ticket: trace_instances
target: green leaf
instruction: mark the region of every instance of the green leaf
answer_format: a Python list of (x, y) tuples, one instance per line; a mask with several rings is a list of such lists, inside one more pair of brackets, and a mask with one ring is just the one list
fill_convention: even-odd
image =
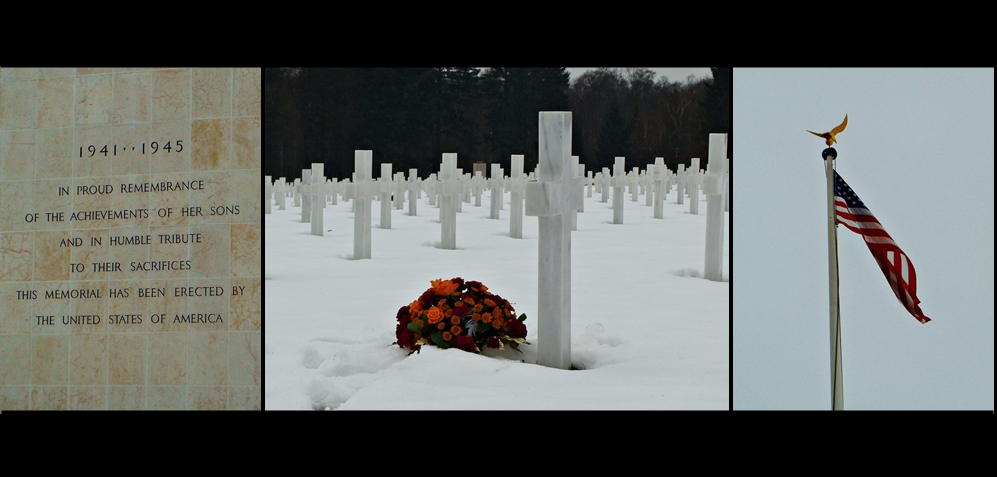
[(442, 338), (442, 331), (439, 331), (431, 335), (431, 338), (434, 344), (435, 344), (439, 347), (443, 348), (445, 343), (446, 343)]
[(478, 324), (477, 333), (483, 333), (488, 331), (492, 329), (491, 325), (489, 323), (479, 322)]
[(525, 313), (524, 313), (519, 316), (518, 321), (523, 322), (527, 319), (527, 317)]
[(442, 337), (443, 331), (439, 331), (435, 333), (431, 336), (434, 343), (439, 347), (443, 349), (447, 349), (452, 346), (449, 342), (445, 341)]
[(417, 322), (413, 321), (414, 322), (410, 322), (407, 326), (407, 329), (414, 332), (419, 332), (421, 331), (421, 327)]

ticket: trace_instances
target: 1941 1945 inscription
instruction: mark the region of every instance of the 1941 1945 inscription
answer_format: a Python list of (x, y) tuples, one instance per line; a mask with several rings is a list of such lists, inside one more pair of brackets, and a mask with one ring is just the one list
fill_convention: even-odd
[(0, 68), (0, 261), (0, 409), (260, 409), (262, 312), (260, 187), (261, 151), (260, 68)]

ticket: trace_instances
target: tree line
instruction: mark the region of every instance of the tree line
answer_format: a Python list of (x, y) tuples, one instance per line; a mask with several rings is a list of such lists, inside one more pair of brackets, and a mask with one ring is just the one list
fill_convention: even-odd
[[(589, 71), (570, 82), (566, 68), (269, 68), (265, 69), (265, 175), (295, 179), (314, 162), (325, 163), (325, 177), (349, 178), (354, 169), (354, 150), (373, 150), (375, 177), (382, 162), (392, 163), (394, 173), (417, 167), (422, 178), (437, 170), (444, 152), (458, 153), (458, 167), (469, 173), (474, 162), (497, 163), (510, 172), (512, 153), (525, 155), (525, 172), (533, 171), (538, 159), (538, 112), (543, 111), (572, 111), (572, 151), (590, 171), (613, 166), (615, 156), (626, 156), (627, 169), (652, 163), (661, 156), (672, 170), (698, 156), (706, 167), (709, 132), (730, 132), (730, 68), (710, 68), (713, 77), (674, 83), (646, 69), (601, 69)], [(728, 157), (731, 157), (732, 136), (728, 136)]]

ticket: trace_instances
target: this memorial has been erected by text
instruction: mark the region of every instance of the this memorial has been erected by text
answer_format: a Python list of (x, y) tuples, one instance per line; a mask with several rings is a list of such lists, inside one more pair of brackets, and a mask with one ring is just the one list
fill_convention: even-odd
[(0, 409), (261, 409), (262, 328), (261, 225), (261, 68), (0, 68)]

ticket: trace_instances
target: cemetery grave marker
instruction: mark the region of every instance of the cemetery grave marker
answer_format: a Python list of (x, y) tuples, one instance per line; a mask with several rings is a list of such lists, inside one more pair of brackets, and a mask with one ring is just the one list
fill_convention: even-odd
[(523, 173), (524, 155), (511, 155), (511, 168), (512, 172), (510, 180), (511, 201), (510, 222), (510, 236), (513, 238), (522, 238), (523, 212), (523, 204), (525, 187), (526, 181)]
[(271, 214), (272, 193), (271, 188), (271, 176), (265, 176), (265, 214)]
[(612, 180), (613, 186), (613, 224), (623, 224), (623, 209), (624, 193), (626, 181), (624, 165), (625, 161), (625, 157), (615, 157), (614, 172)]
[(654, 192), (654, 218), (661, 219), (663, 218), (663, 204), (665, 196), (666, 168), (662, 157), (657, 157), (653, 166)]
[(417, 216), (417, 199), (420, 188), (420, 182), (416, 168), (411, 168), (409, 171), (408, 191), (409, 195), (409, 216)]
[(489, 179), (491, 201), (490, 219), (499, 219), (500, 205), (503, 197), (502, 186), (502, 176), (499, 164), (491, 164), (491, 178)]
[(702, 175), (699, 168), (700, 164), (699, 158), (692, 158), (691, 172), (687, 173), (687, 189), (690, 199), (690, 209), (689, 214), (698, 215), (698, 206), (699, 202), (698, 193), (699, 187), (702, 181)]
[(309, 189), (311, 214), (310, 220), (311, 224), (311, 234), (317, 236), (323, 236), (323, 211), (325, 203), (325, 194), (324, 163), (312, 163), (311, 174)]
[(380, 227), (383, 229), (391, 229), (391, 196), (393, 188), (392, 179), (392, 165), (389, 163), (381, 163), (381, 174), (378, 180), (378, 184), (380, 195)]
[(456, 165), (457, 159), (457, 153), (444, 153), (440, 171), (439, 194), (439, 201), (441, 213), (441, 249), (456, 250), (456, 214), (459, 201), (460, 186), (455, 177), (457, 173)]
[(722, 281), (722, 275), (723, 237), (724, 233), (724, 213), (722, 205), (723, 199), (723, 162), (726, 149), (726, 134), (711, 133), (709, 145), (709, 162), (707, 166), (707, 173), (703, 181), (703, 191), (707, 199), (706, 245), (704, 278), (714, 281)]
[(681, 163), (678, 167), (678, 171), (676, 184), (677, 190), (677, 204), (682, 205), (685, 195), (684, 191), (684, 187), (686, 182), (686, 178), (685, 165)]
[(563, 369), (570, 369), (571, 247), (569, 221), (570, 212), (578, 208), (581, 197), (578, 181), (574, 180), (570, 157), (571, 135), (571, 112), (540, 112), (539, 127), (539, 149), (538, 182), (526, 183), (526, 215), (538, 217), (539, 224), (538, 299), (538, 361), (541, 365)]
[(372, 150), (355, 150), (355, 165), (354, 180), (350, 188), (354, 214), (354, 260), (371, 259), (372, 202), (378, 193), (378, 186), (372, 179)]

